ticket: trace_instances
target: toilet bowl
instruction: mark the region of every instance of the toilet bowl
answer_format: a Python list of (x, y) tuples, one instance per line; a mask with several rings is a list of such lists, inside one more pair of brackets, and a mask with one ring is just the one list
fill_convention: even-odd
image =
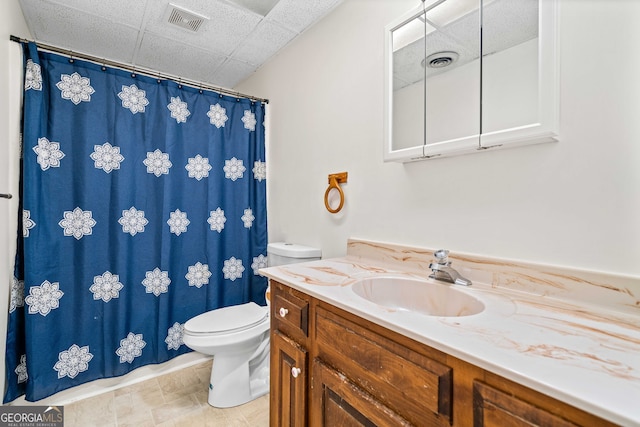
[(201, 353), (215, 356), (210, 379), (208, 402), (211, 406), (223, 408), (241, 405), (265, 394), (269, 389), (269, 309), (251, 302), (244, 304), (227, 307), (206, 312), (191, 319), (185, 323), (183, 341), (190, 348)]
[[(253, 302), (207, 311), (184, 323), (183, 341), (186, 346), (201, 353), (214, 356), (209, 386), (208, 402), (211, 406), (222, 408), (237, 406), (246, 403), (269, 392), (269, 337), (270, 329), (269, 306), (261, 306)], [(273, 266), (320, 259), (319, 249), (285, 243), (273, 243), (268, 245), (268, 265)], [(267, 302), (269, 293), (267, 288)]]

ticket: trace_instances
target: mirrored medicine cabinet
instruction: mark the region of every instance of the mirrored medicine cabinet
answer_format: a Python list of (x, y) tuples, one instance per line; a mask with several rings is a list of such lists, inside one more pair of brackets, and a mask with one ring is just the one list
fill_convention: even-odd
[(421, 5), (385, 26), (385, 92), (384, 161), (404, 162), (476, 152), (488, 149), (553, 141), (557, 140), (558, 116), (558, 80), (556, 0), (426, 0)]

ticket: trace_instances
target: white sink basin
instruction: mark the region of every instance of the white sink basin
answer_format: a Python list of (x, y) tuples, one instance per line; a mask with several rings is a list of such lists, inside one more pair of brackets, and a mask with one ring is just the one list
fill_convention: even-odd
[(473, 315), (482, 312), (485, 307), (481, 301), (466, 293), (458, 290), (452, 285), (436, 283), (429, 281), (400, 277), (372, 277), (357, 281), (352, 286), (352, 291), (358, 296), (371, 302), (389, 309), (400, 311), (409, 311), (431, 316), (456, 317)]

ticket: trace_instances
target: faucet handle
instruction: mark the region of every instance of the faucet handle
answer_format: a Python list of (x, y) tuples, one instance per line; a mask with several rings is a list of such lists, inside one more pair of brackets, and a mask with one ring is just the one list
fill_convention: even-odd
[(446, 265), (448, 262), (448, 258), (449, 250), (444, 249), (440, 249), (435, 252), (434, 255), (438, 264)]

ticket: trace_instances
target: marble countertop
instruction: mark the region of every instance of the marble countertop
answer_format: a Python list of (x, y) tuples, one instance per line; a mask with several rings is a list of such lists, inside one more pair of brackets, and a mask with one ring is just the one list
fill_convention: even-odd
[(361, 278), (380, 276), (412, 277), (432, 281), (424, 267), (425, 260), (408, 264), (406, 253), (394, 248), (392, 252), (403, 254), (392, 263), (387, 255), (370, 257), (349, 249), (346, 257), (260, 269), (261, 274), (432, 347), (620, 425), (640, 427), (640, 317), (635, 310), (614, 310), (609, 306), (558, 298), (538, 292), (526, 292), (520, 289), (515, 290), (476, 280), (484, 276), (467, 267), (462, 257), (459, 265), (474, 283), (468, 287), (453, 285), (459, 291), (473, 296), (484, 303), (486, 310), (476, 315), (457, 317), (436, 317), (379, 306), (355, 294), (350, 287)]

